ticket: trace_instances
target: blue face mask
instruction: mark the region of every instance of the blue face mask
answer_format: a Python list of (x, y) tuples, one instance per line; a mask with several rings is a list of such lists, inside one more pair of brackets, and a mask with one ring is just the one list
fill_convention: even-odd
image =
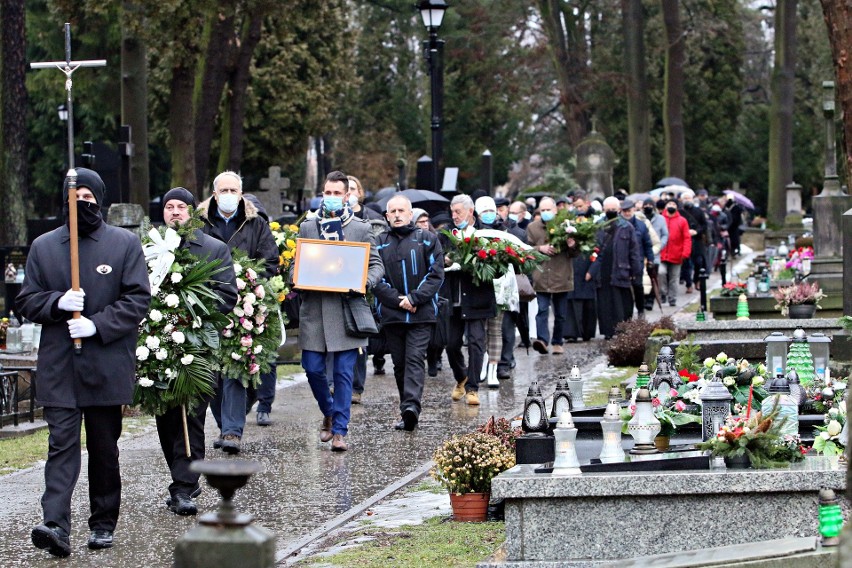
[(464, 230), (468, 225), (468, 221), (466, 220), (464, 220), (457, 224), (456, 227), (461, 230)]
[(508, 213), (508, 218), (513, 221), (516, 222), (518, 221), (518, 215), (511, 213), (509, 215)]
[(543, 222), (548, 222), (552, 220), (555, 216), (555, 212), (549, 211), (542, 211), (541, 214), (541, 218)]
[(324, 196), (323, 200), (326, 210), (334, 212), (343, 209), (343, 201), (342, 197), (338, 196)]
[(495, 212), (483, 212), (480, 216), (481, 221), (485, 224), (490, 225), (494, 224), (497, 216)]

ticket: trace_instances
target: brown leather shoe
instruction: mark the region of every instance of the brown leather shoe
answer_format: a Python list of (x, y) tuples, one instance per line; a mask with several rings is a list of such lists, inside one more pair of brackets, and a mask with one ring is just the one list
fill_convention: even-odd
[(324, 417), (320, 430), (320, 440), (323, 442), (327, 442), (331, 440), (333, 436), (331, 431), (332, 425), (332, 419), (329, 415), (328, 417)]
[(541, 354), (548, 354), (549, 352), (547, 343), (546, 343), (540, 339), (535, 339), (532, 344), (533, 349)]
[(465, 385), (468, 380), (466, 376), (462, 381), (456, 384), (452, 391), (451, 396), (452, 401), (458, 401), (462, 399), (465, 395)]
[(338, 452), (343, 452), (348, 450), (348, 446), (345, 441), (343, 435), (339, 434), (334, 434), (332, 439), (331, 450)]
[(563, 346), (558, 344), (555, 344), (551, 346), (551, 353), (554, 354), (564, 354), (564, 350)]

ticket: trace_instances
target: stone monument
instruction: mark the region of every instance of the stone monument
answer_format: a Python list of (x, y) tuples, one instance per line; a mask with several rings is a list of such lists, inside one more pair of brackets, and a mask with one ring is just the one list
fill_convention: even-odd
[(826, 125), (826, 144), (824, 185), (821, 193), (813, 198), (812, 204), (814, 223), (814, 248), (816, 257), (812, 263), (812, 269), (809, 280), (819, 282), (823, 290), (828, 294), (840, 294), (843, 289), (843, 268), (842, 257), (843, 253), (842, 216), (844, 212), (852, 208), (852, 197), (842, 191), (837, 172), (834, 116), (835, 118), (835, 93), (834, 82), (826, 80), (823, 84), (824, 97), (823, 108)]
[(576, 164), (575, 177), (580, 187), (587, 191), (590, 199), (597, 198), (603, 198), (613, 195), (613, 170), (615, 159), (615, 154), (602, 135), (595, 130), (595, 123), (593, 119), (592, 132), (577, 145), (576, 152)]
[(141, 205), (130, 203), (113, 203), (108, 209), (106, 222), (111, 225), (127, 229), (136, 234), (141, 238), (142, 234), (141, 228), (145, 215), (145, 211)]
[(289, 178), (281, 176), (281, 168), (277, 166), (273, 166), (268, 169), (268, 177), (261, 179), (259, 183), (259, 190), (256, 195), (266, 210), (270, 220), (280, 217), (284, 211), (283, 204), (286, 199), (286, 195), (285, 191), (290, 188), (290, 182)]

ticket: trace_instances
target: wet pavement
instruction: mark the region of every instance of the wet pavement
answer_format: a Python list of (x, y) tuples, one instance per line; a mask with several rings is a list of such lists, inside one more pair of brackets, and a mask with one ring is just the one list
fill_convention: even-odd
[[(256, 522), (276, 533), (278, 553), (393, 483), (421, 468), (430, 460), (435, 448), (451, 434), (469, 432), (492, 416), (515, 416), (521, 411), (530, 381), (538, 379), (546, 395), (552, 392), (557, 375), (568, 372), (573, 364), (579, 365), (585, 376), (604, 362), (605, 342), (599, 338), (587, 343), (565, 344), (565, 355), (543, 355), (516, 349), (517, 367), (511, 380), (502, 381), (499, 390), (480, 389), (481, 407), (471, 407), (449, 399), (454, 382), (445, 358), (444, 369), (437, 378), (427, 378), (420, 424), (414, 433), (396, 431), (398, 396), (392, 375), (373, 376), (370, 364), (363, 404), (353, 406), (348, 440), (350, 451), (334, 454), (317, 438), (321, 415), (305, 381), (279, 389), (272, 413), (273, 425), (262, 429), (254, 423), (254, 412), (249, 415), (240, 458), (259, 461), (264, 467), (234, 499), (237, 510), (253, 514)], [(86, 549), (88, 506), (86, 459), (72, 503), (72, 557), (61, 561), (63, 566), (157, 567), (171, 566), (175, 541), (196, 523), (195, 518), (174, 516), (164, 505), (170, 478), (154, 431), (120, 442), (123, 500), (114, 549), (93, 552)], [(30, 528), (41, 521), (40, 497), (43, 486), (43, 466), (0, 477), (0, 527), (4, 536), (0, 545), (0, 567), (55, 567), (57, 560), (30, 545)], [(601, 447), (598, 440), (581, 440), (577, 445), (581, 461), (595, 456)], [(197, 501), (201, 513), (214, 509), (219, 499), (207, 485)], [(208, 459), (226, 457), (209, 446), (217, 433), (213, 419), (208, 413)], [(682, 294), (677, 310), (699, 297)], [(677, 309), (666, 307), (664, 315), (671, 315)], [(649, 317), (656, 320), (661, 313), (657, 309)]]

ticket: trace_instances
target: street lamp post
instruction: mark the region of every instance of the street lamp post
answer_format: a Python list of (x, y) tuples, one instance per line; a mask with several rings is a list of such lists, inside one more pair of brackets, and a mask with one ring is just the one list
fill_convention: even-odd
[(418, 6), (423, 22), (429, 33), (429, 38), (424, 44), (424, 54), (429, 65), (431, 97), (432, 165), (432, 191), (440, 192), (439, 177), (440, 164), (442, 156), (442, 125), (443, 93), (443, 54), (444, 40), (438, 39), (437, 33), (448, 6), (444, 0), (422, 0)]

